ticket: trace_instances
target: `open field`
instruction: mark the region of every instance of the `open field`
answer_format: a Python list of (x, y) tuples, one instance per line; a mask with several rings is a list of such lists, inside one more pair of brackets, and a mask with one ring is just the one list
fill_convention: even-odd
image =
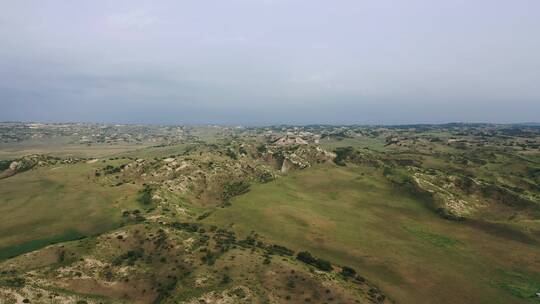
[(97, 144), (87, 145), (74, 143), (70, 143), (70, 139), (64, 138), (53, 138), (55, 139), (39, 140), (27, 140), (15, 143), (0, 143), (0, 160), (7, 159), (13, 159), (21, 157), (25, 155), (34, 154), (39, 154), (50, 155), (60, 157), (74, 157), (85, 158), (104, 157), (128, 151), (144, 148), (144, 145), (132, 144)]
[(176, 144), (172, 145), (160, 146), (140, 147), (124, 152), (116, 154), (113, 156), (122, 157), (147, 158), (152, 158), (156, 157), (158, 158), (162, 158), (181, 153), (185, 151), (189, 146), (188, 144)]
[(367, 148), (377, 151), (382, 151), (386, 150), (384, 138), (377, 138), (363, 137), (361, 138), (347, 138), (338, 140), (336, 139), (331, 139), (327, 138), (325, 139), (321, 139), (320, 144), (323, 147), (331, 151), (339, 147), (345, 147), (350, 146), (358, 149)]
[(135, 198), (139, 187), (129, 184), (113, 187), (107, 184), (102, 184), (95, 179), (94, 168), (102, 163), (90, 164), (81, 163), (73, 165), (60, 165), (53, 167), (44, 167), (21, 173), (9, 178), (0, 180), (0, 259), (40, 248), (52, 243), (78, 238), (87, 235), (94, 235), (117, 227), (121, 220), (121, 209), (136, 206)]
[(269, 184), (254, 186), (250, 192), (233, 200), (231, 207), (217, 210), (205, 221), (221, 226), (228, 226), (240, 234), (246, 235), (253, 231), (270, 240), (297, 250), (308, 250), (326, 259), (356, 268), (390, 294), (400, 303), (454, 303), (458, 302), (477, 303), (521, 303), (534, 296), (534, 292), (540, 288), (540, 248), (537, 242), (531, 244), (486, 233), (462, 222), (454, 222), (442, 219), (424, 207), (426, 198), (416, 196), (405, 190), (392, 185), (372, 168), (321, 166), (289, 175)]

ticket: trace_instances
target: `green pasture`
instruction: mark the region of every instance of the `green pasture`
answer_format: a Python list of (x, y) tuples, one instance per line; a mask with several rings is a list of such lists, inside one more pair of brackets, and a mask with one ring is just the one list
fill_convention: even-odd
[(378, 285), (399, 303), (537, 303), (533, 290), (540, 292), (540, 246), (536, 243), (524, 243), (509, 237), (493, 235), (465, 222), (455, 222), (442, 219), (426, 207), (430, 199), (416, 195), (407, 189), (396, 186), (387, 181), (377, 169), (365, 167), (337, 167), (330, 164), (295, 172), (268, 184), (253, 185), (250, 192), (232, 200), (232, 206), (218, 210), (204, 221), (210, 223), (231, 228), (242, 236), (254, 231), (269, 241), (289, 247), (295, 250), (309, 250), (312, 254), (339, 264), (354, 267), (358, 272)]
[(129, 184), (113, 187), (108, 183), (102, 183), (94, 175), (95, 167), (104, 165), (100, 162), (93, 164), (60, 165), (35, 169), (4, 179), (0, 180), (0, 259), (40, 248), (52, 243), (74, 239), (103, 232), (118, 226), (122, 221), (121, 210), (136, 208), (137, 186)]

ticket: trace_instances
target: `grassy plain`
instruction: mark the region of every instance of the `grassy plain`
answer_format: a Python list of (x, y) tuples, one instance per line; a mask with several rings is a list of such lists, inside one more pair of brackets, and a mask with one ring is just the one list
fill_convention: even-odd
[(400, 303), (511, 303), (536, 302), (534, 293), (540, 291), (540, 249), (538, 242), (524, 243), (511, 238), (492, 235), (464, 222), (455, 222), (442, 219), (424, 206), (427, 199), (390, 183), (376, 169), (365, 167), (340, 167), (325, 165), (294, 173), (270, 183), (253, 186), (251, 192), (233, 199), (231, 207), (219, 209), (205, 220), (209, 223), (230, 227), (242, 236), (254, 231), (270, 241), (298, 250), (308, 250), (318, 256), (336, 263), (353, 267), (373, 281)]
[(74, 239), (84, 236), (97, 234), (116, 227), (121, 221), (121, 209), (135, 208), (138, 186), (130, 184), (112, 187), (102, 181), (98, 181), (94, 175), (95, 167), (104, 165), (100, 163), (90, 164), (83, 163), (72, 165), (60, 165), (52, 167), (44, 167), (24, 172), (0, 181), (0, 260), (21, 253), (38, 249), (52, 243)]
[(386, 149), (385, 142), (384, 138), (376, 137), (378, 138), (366, 137), (362, 137), (360, 141), (358, 138), (352, 138), (334, 139), (324, 138), (320, 140), (320, 145), (327, 150), (331, 151), (339, 147), (346, 147), (350, 146), (358, 149), (367, 148), (371, 149), (375, 151), (385, 151)]
[(123, 157), (146, 158), (155, 158), (153, 157), (161, 158), (168, 157), (172, 155), (180, 154), (191, 146), (187, 144), (173, 144), (175, 145), (154, 146), (148, 147), (144, 147), (124, 152), (120, 153), (114, 156)]
[(76, 143), (72, 143), (70, 138), (62, 137), (49, 139), (38, 139), (26, 140), (15, 143), (0, 143), (0, 160), (8, 159), (14, 159), (31, 154), (41, 154), (59, 157), (84, 157), (82, 158), (104, 157), (149, 146), (140, 144), (99, 144), (85, 145)]

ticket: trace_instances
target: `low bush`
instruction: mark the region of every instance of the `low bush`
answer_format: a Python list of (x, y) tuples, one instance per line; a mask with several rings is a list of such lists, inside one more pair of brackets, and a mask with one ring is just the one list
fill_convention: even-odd
[(301, 252), (298, 252), (297, 259), (305, 263), (316, 267), (321, 270), (325, 271), (329, 271), (333, 269), (330, 262), (325, 260), (314, 257), (309, 252), (305, 251)]
[(351, 147), (350, 146), (346, 147), (339, 147), (334, 150), (334, 152), (336, 155), (336, 157), (334, 159), (334, 163), (341, 166), (345, 166), (345, 161), (354, 151), (355, 150)]

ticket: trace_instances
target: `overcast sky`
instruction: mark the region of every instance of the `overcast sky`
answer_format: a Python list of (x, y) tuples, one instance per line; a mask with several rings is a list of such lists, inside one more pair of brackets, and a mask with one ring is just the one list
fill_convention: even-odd
[(15, 120), (53, 122), (80, 121), (128, 123), (221, 123), (225, 124), (316, 123), (432, 123), (461, 121), (478, 122), (540, 122), (540, 0), (394, 0), (352, 1), (284, 0), (102, 1), (0, 0), (0, 121)]

